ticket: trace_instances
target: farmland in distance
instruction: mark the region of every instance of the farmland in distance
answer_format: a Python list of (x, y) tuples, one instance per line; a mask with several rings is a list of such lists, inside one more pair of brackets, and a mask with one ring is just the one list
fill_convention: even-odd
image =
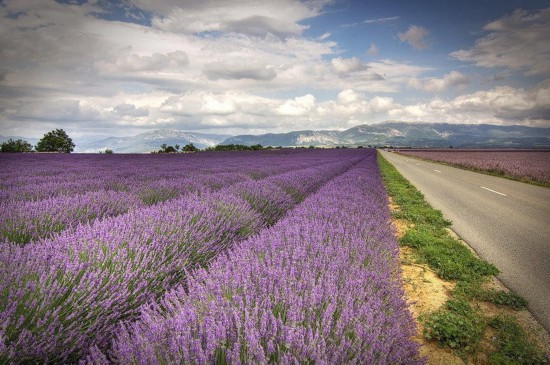
[(550, 186), (550, 150), (468, 150), (454, 149), (410, 150), (402, 149), (399, 153), (432, 161), (444, 163), (459, 167), (496, 175), (508, 177), (514, 179), (546, 186)]

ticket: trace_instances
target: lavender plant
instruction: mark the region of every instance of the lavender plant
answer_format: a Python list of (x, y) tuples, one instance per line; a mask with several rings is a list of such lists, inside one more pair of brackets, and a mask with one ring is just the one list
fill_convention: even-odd
[[(72, 362), (91, 354), (99, 354), (109, 348), (114, 330), (120, 320), (131, 322), (137, 319), (140, 306), (158, 300), (168, 290), (179, 284), (185, 289), (187, 274), (190, 270), (207, 266), (212, 259), (236, 243), (256, 233), (265, 222), (252, 208), (250, 204), (228, 189), (213, 193), (207, 189), (197, 194), (190, 194), (150, 206), (133, 209), (124, 215), (112, 216), (77, 226), (72, 230), (63, 230), (53, 237), (22, 246), (7, 242), (0, 246), (0, 323), (0, 362), (16, 363), (25, 362), (58, 363)], [(336, 153), (298, 161), (295, 165), (289, 165), (286, 156), (275, 170), (271, 165), (270, 172), (290, 171), (299, 167), (301, 172), (313, 178), (312, 186), (318, 186), (324, 181), (345, 171), (358, 157), (357, 153)], [(258, 180), (249, 185), (250, 191), (263, 191), (262, 184), (270, 186), (266, 191), (279, 191), (279, 199), (268, 200), (265, 212), (276, 212), (279, 216), (294, 205), (293, 200), (269, 181)], [(299, 191), (302, 181), (284, 183)], [(229, 184), (241, 179), (227, 179)], [(209, 175), (213, 172), (202, 170), (202, 174)], [(256, 161), (256, 170), (263, 167)], [(148, 184), (144, 178), (140, 184)]]
[(390, 228), (386, 195), (378, 174), (375, 158), (373, 154), (343, 175), (332, 180), (271, 228), (243, 242), (228, 254), (219, 256), (208, 269), (195, 271), (188, 281), (188, 287), (180, 286), (166, 294), (162, 300), (142, 307), (140, 320), (122, 325), (117, 334), (111, 355), (93, 351), (87, 360), (103, 362), (109, 359), (115, 363), (136, 364), (179, 363), (198, 364), (207, 363), (224, 364), (309, 363), (332, 364), (357, 363), (380, 364), (414, 364), (422, 362), (417, 353), (417, 345), (410, 339), (414, 332), (414, 325), (406, 306), (399, 280), (397, 258), (397, 245)]
[(138, 207), (140, 203), (136, 197), (128, 193), (111, 191), (97, 191), (69, 196), (56, 197), (38, 201), (22, 202), (14, 202), (0, 206), (0, 215), (2, 219), (0, 223), (0, 237), (14, 243), (25, 244), (31, 241), (50, 237), (66, 229), (71, 229), (80, 224), (90, 222), (94, 220), (126, 213), (129, 209)]
[(232, 196), (217, 195), (186, 198), (147, 209), (137, 210), (123, 216), (96, 222), (91, 225), (79, 226), (74, 233), (61, 234), (53, 240), (19, 247), (9, 244), (3, 245), (0, 251), (1, 274), (4, 279), (0, 285), (0, 323), (4, 323), (2, 336), (7, 352), (1, 355), (12, 361), (64, 362), (74, 360), (92, 345), (104, 347), (118, 320), (135, 318), (139, 305), (158, 297), (185, 276), (185, 270), (202, 265), (244, 234), (252, 234), (257, 231), (259, 218), (244, 201)]
[[(249, 179), (252, 175), (269, 176), (282, 173), (286, 171), (305, 168), (326, 163), (326, 154), (316, 151), (287, 150), (274, 152), (266, 151), (253, 154), (236, 152), (230, 153), (205, 153), (190, 155), (116, 155), (112, 156), (98, 155), (46, 155), (34, 154), (0, 155), (0, 168), (2, 172), (0, 179), (0, 202), (35, 200), (40, 200), (62, 195), (71, 195), (100, 190), (112, 190), (136, 193), (149, 187), (154, 189), (160, 180), (182, 180), (194, 183), (195, 179), (209, 178), (208, 186), (223, 182), (224, 176), (230, 180), (234, 178), (234, 174)], [(332, 153), (330, 160), (340, 159), (345, 160), (351, 153)]]

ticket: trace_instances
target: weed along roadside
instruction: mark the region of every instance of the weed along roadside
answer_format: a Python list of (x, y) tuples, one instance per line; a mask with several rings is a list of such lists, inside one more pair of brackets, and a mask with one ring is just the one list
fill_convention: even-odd
[(486, 364), (537, 364), (550, 362), (550, 341), (547, 334), (526, 309), (527, 303), (524, 299), (504, 288), (496, 279), (498, 268), (478, 258), (450, 229), (451, 222), (445, 219), (440, 211), (433, 209), (424, 199), (422, 194), (396, 171), (393, 166), (378, 153), (378, 162), (384, 184), (389, 196), (393, 222), (400, 245), (401, 265), (405, 290), (412, 314), (417, 320), (417, 340), (422, 344), (421, 355), (426, 356), (429, 364), (458, 364), (463, 363)]

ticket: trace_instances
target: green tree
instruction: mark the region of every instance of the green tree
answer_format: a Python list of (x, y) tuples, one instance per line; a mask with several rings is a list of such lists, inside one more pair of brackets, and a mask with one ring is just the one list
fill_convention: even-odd
[(32, 151), (32, 145), (26, 141), (21, 139), (15, 140), (14, 140), (10, 138), (9, 140), (1, 144), (1, 152), (28, 152)]
[(186, 145), (181, 149), (185, 152), (196, 152), (198, 149), (192, 144), (194, 143), (191, 143)]
[(170, 145), (170, 146), (166, 144), (162, 144), (161, 146), (161, 150), (158, 151), (158, 153), (172, 153), (177, 152), (176, 148)]
[[(225, 145), (218, 145), (205, 148), (205, 151), (256, 151), (269, 149), (273, 149), (273, 147), (272, 146), (264, 147), (260, 144), (258, 144), (250, 146), (239, 144), (229, 144)], [(283, 147), (279, 147), (277, 148), (281, 148)]]
[(49, 132), (44, 135), (39, 141), (36, 146), (36, 150), (40, 152), (60, 152), (69, 153), (73, 151), (75, 146), (72, 140), (66, 133), (63, 129), (57, 129)]

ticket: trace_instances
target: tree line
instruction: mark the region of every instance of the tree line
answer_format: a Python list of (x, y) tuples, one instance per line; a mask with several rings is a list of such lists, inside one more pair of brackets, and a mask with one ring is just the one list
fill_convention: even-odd
[[(34, 146), (34, 150), (38, 152), (54, 152), (69, 153), (74, 151), (75, 145), (72, 140), (63, 129), (55, 129), (45, 134), (38, 142), (36, 146)], [(15, 140), (10, 138), (8, 141), (4, 142), (0, 145), (0, 152), (33, 152), (33, 146), (28, 142), (22, 139)]]
[[(175, 153), (180, 152), (180, 145), (176, 144), (173, 146), (165, 144), (160, 145), (161, 149), (157, 151), (152, 152), (154, 153)], [(181, 152), (195, 152), (199, 150), (199, 149), (194, 146), (193, 143), (191, 143), (181, 147)]]
[[(272, 149), (272, 147), (264, 147), (259, 144), (250, 146), (238, 144), (231, 144), (227, 145), (219, 145), (207, 147), (201, 151), (256, 151), (268, 149)], [(164, 144), (160, 145), (161, 149), (152, 153), (166, 153), (189, 152), (196, 152), (201, 150), (196, 147), (191, 143), (181, 147), (177, 144), (173, 146)]]

